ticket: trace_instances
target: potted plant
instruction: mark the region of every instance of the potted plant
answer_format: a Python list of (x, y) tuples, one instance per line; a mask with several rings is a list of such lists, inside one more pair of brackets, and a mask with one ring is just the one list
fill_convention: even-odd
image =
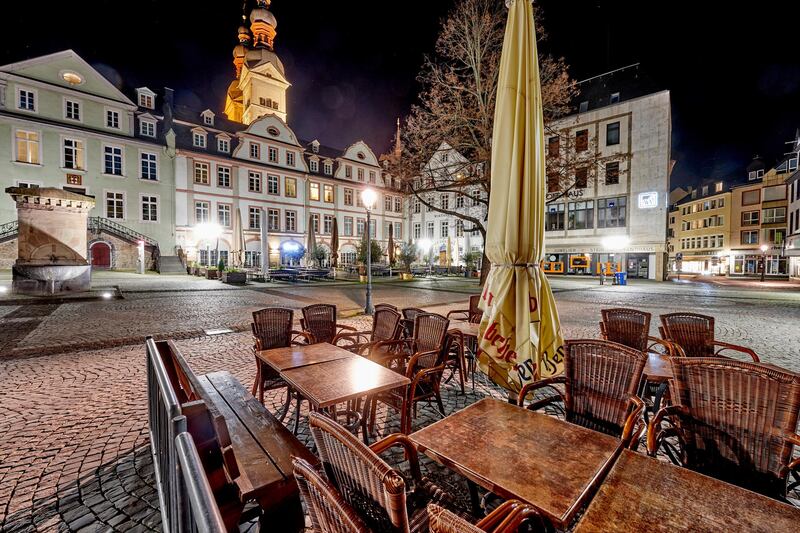
[(240, 270), (235, 268), (228, 268), (223, 270), (221, 279), (223, 283), (241, 285), (245, 285), (247, 280), (246, 272)]
[(474, 277), (476, 272), (476, 268), (477, 262), (481, 260), (481, 254), (477, 252), (467, 252), (462, 256), (462, 260), (465, 265), (465, 277)]
[(328, 257), (328, 253), (326, 249), (320, 246), (316, 246), (309, 252), (309, 257), (318, 267), (322, 265), (327, 261)]
[[(356, 255), (358, 265), (359, 279), (360, 283), (367, 283), (367, 278), (366, 266), (367, 262), (367, 244), (366, 240), (361, 240), (357, 246)], [(371, 262), (374, 265), (379, 262), (383, 254), (383, 252), (378, 242), (374, 240), (370, 240), (370, 247), (369, 245)]]
[(407, 281), (412, 279), (411, 268), (412, 263), (417, 260), (417, 248), (409, 242), (402, 244), (399, 252), (397, 256), (397, 259), (404, 268), (404, 272), (401, 273), (401, 280)]

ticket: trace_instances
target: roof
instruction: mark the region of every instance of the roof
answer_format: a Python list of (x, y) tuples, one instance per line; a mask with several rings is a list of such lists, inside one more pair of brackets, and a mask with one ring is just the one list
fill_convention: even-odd
[[(664, 89), (657, 84), (644, 72), (639, 63), (636, 63), (604, 73), (577, 82), (578, 93), (573, 100), (574, 109), (578, 112), (585, 112), (652, 94)], [(581, 103), (586, 103), (586, 109), (581, 109)], [(616, 95), (617, 101), (612, 100), (612, 95)]]

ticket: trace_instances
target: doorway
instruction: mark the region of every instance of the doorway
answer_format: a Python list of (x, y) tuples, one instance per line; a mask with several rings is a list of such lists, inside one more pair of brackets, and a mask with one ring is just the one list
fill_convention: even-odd
[(107, 269), (111, 268), (111, 249), (108, 243), (102, 242), (94, 242), (90, 248), (90, 262), (93, 268), (98, 268)]
[(648, 254), (627, 254), (627, 269), (628, 277), (634, 278), (647, 279), (649, 274), (648, 273), (649, 268), (648, 261)]

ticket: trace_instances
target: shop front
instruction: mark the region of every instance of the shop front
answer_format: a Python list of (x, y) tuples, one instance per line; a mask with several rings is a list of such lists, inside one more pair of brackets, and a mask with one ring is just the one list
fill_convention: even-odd
[(583, 249), (577, 248), (554, 248), (546, 253), (543, 263), (543, 270), (549, 274), (556, 274), (597, 276), (603, 273), (607, 276), (611, 276), (618, 272), (626, 272), (629, 278), (656, 279), (658, 269), (657, 265), (658, 257), (665, 262), (664, 253), (655, 251), (655, 247), (633, 246), (622, 247), (618, 250), (610, 251), (603, 247), (587, 247)]
[(752, 253), (752, 251), (734, 251), (732, 254), (733, 262), (732, 260), (733, 267), (730, 272), (731, 276), (753, 277), (760, 276), (764, 267), (764, 276), (773, 277), (787, 277), (789, 274), (789, 258), (781, 254), (764, 254)]

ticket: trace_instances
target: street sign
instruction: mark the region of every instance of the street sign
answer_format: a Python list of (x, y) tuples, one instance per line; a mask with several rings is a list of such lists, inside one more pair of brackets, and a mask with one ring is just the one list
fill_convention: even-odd
[(679, 252), (680, 253), (676, 253), (676, 261), (682, 261), (683, 257), (683, 254)]

